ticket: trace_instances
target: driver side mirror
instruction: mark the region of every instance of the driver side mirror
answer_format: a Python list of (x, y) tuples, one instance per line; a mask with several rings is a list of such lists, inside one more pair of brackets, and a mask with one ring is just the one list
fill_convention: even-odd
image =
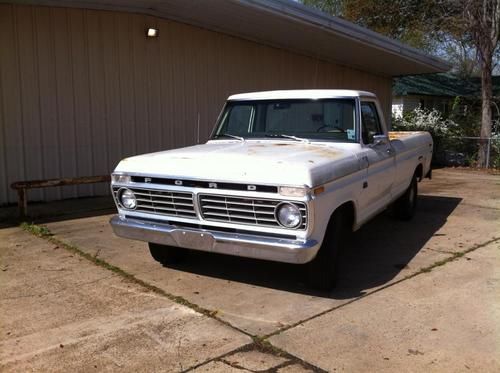
[(374, 135), (373, 138), (373, 145), (375, 146), (380, 145), (387, 144), (389, 140), (388, 136), (384, 134), (380, 135)]

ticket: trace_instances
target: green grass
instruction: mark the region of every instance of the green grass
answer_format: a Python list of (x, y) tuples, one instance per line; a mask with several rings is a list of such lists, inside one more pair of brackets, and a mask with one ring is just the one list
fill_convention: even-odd
[(40, 226), (33, 223), (22, 222), (20, 226), (22, 229), (38, 237), (48, 237), (52, 236), (52, 234), (49, 229), (45, 226)]

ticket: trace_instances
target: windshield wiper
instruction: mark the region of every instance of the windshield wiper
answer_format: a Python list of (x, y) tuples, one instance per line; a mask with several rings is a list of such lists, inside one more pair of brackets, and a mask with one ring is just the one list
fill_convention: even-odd
[(246, 140), (242, 137), (226, 133), (222, 133), (224, 134), (220, 134), (216, 135), (216, 138), (223, 137), (228, 137), (240, 140), (240, 141), (244, 141)]
[(306, 143), (310, 143), (310, 140), (305, 138), (302, 138), (295, 136), (283, 134), (266, 134), (266, 137), (272, 137), (287, 138), (302, 142)]

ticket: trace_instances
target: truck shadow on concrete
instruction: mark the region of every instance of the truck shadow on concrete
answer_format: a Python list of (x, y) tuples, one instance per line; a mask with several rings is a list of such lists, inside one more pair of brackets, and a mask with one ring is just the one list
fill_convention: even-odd
[(419, 196), (417, 212), (413, 220), (409, 222), (398, 221), (386, 213), (380, 215), (353, 234), (339, 262), (339, 276), (336, 288), (331, 293), (320, 292), (309, 289), (304, 282), (305, 273), (304, 266), (279, 263), (200, 252), (191, 252), (185, 262), (174, 267), (177, 269), (192, 273), (286, 291), (329, 298), (342, 299), (354, 298), (365, 294), (368, 290), (385, 285), (395, 278), (424, 247), (426, 243), (446, 222), (448, 217), (461, 201), (459, 197)]

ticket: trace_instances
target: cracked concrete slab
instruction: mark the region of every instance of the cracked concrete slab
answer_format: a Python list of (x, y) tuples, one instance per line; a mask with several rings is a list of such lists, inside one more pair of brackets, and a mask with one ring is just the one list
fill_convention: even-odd
[(382, 371), (389, 372), (412, 371), (471, 371), (492, 372), (500, 370), (500, 274), (500, 241), (496, 241), (456, 260), (388, 288), (300, 325), (270, 339), (272, 344), (327, 371)]
[(292, 364), (277, 369), (277, 373), (313, 373), (313, 371), (307, 368), (305, 368), (301, 365), (297, 364)]
[(270, 354), (254, 350), (249, 351), (244, 351), (235, 353), (230, 355), (223, 358), (223, 361), (231, 366), (235, 367), (240, 367), (251, 371), (264, 370), (268, 370), (276, 367), (284, 363), (288, 362), (288, 359)]
[(180, 371), (229, 352), (251, 342), (250, 338), (214, 320), (156, 294), (138, 285), (125, 280), (111, 271), (97, 266), (85, 259), (45, 240), (33, 236), (16, 228), (0, 229), (0, 339), (0, 370), (5, 372), (24, 371), (84, 371), (95, 370)]
[[(155, 262), (151, 257), (145, 243), (121, 239), (113, 235), (106, 217), (94, 217), (46, 224), (59, 239), (77, 246), (84, 251), (93, 255), (97, 253), (100, 258), (133, 274), (139, 278), (172, 294), (179, 295), (207, 309), (217, 311), (218, 316), (236, 326), (253, 334), (264, 335), (296, 320), (297, 314), (314, 314), (328, 307), (332, 300), (308, 295), (304, 284), (297, 283), (297, 268), (290, 265), (199, 253), (193, 253), (187, 262), (176, 267), (166, 268)], [(304, 297), (310, 300), (299, 309), (294, 309), (293, 305), (303, 301)], [(283, 304), (289, 304), (290, 308), (284, 309)], [(267, 283), (270, 279), (274, 284)]]
[(191, 371), (197, 373), (240, 373), (251, 372), (249, 370), (234, 367), (221, 361), (212, 361)]
[[(333, 308), (407, 277), (436, 262), (447, 258), (455, 252), (500, 234), (497, 222), (500, 217), (500, 210), (492, 208), (500, 197), (500, 189), (496, 187), (500, 177), (492, 175), (446, 170), (436, 170), (433, 181), (426, 180), (419, 185), (421, 193), (417, 214), (413, 222), (399, 222), (384, 213), (355, 233), (340, 266), (341, 271), (337, 289), (330, 293), (319, 293), (307, 289), (304, 284), (302, 270), (297, 266), (203, 253), (193, 253), (185, 263), (167, 269), (151, 259), (146, 244), (118, 238), (113, 235), (108, 223), (109, 216), (102, 216), (54, 222), (47, 224), (51, 231), (61, 240), (75, 245), (86, 252), (101, 258), (172, 294), (179, 295), (193, 303), (217, 312), (218, 317), (252, 334), (265, 335), (329, 309)], [(479, 206), (472, 209), (465, 203)], [(481, 193), (476, 192), (481, 185)]]

